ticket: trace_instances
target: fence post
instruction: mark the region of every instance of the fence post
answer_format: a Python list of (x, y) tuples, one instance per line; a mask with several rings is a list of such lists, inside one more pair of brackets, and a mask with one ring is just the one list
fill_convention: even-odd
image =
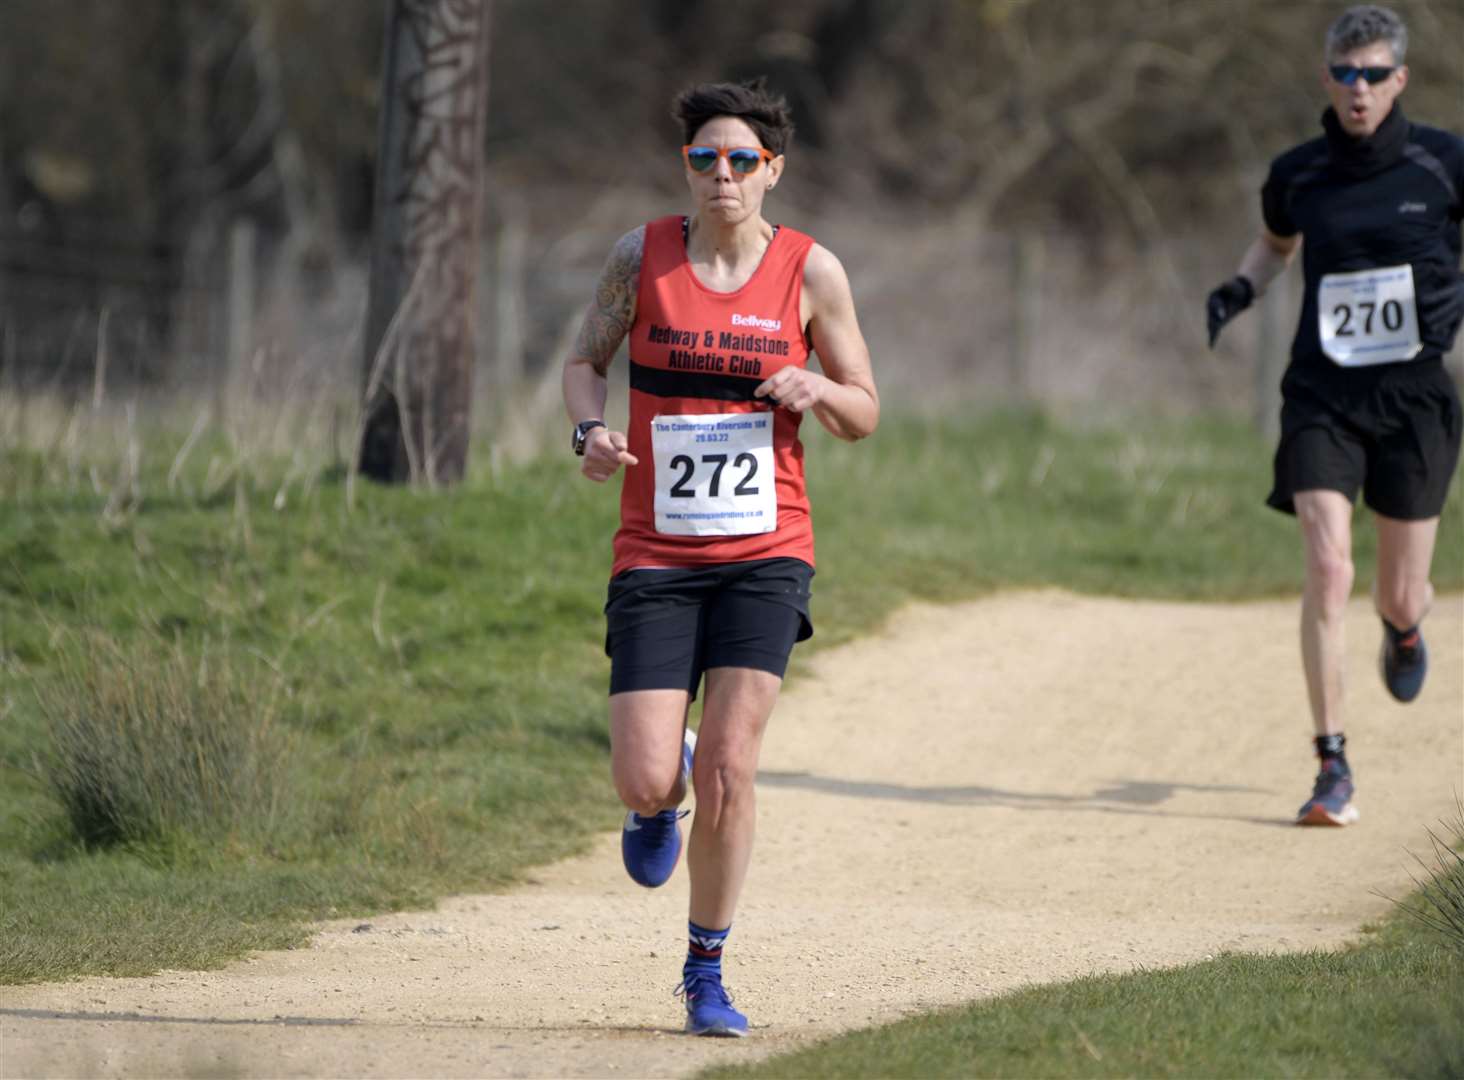
[(92, 410), (95, 412), (100, 410), (104, 402), (110, 354), (110, 308), (103, 305), (98, 317), (95, 348), (93, 379)]
[(242, 369), (249, 361), (253, 346), (252, 335), (255, 306), (255, 267), (256, 233), (254, 224), (246, 219), (239, 219), (232, 224), (229, 233), (229, 272), (227, 286), (227, 369), (225, 380)]
[(1257, 429), (1267, 441), (1274, 442), (1279, 434), (1280, 380), (1288, 359), (1290, 335), (1296, 316), (1293, 282), (1295, 274), (1287, 269), (1273, 281), (1257, 306), (1255, 351), (1254, 421)]
[(523, 380), (525, 373), (523, 349), (523, 281), (529, 238), (524, 221), (525, 211), (516, 199), (505, 203), (495, 241), (494, 304), (495, 351), (494, 361), (496, 381), (499, 388), (515, 387)]
[(1032, 373), (1041, 316), (1041, 284), (1044, 247), (1042, 234), (1028, 230), (1022, 230), (1013, 234), (1011, 242), (1012, 326), (1009, 359), (1009, 379), (1013, 402), (1024, 405), (1032, 397), (1033, 387)]

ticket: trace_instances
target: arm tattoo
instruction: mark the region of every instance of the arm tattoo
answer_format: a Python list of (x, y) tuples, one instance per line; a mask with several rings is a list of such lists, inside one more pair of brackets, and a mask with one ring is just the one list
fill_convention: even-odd
[(598, 375), (605, 376), (616, 351), (628, 333), (633, 322), (644, 243), (644, 227), (640, 227), (624, 235), (615, 245), (597, 284), (595, 299), (586, 315), (575, 344), (573, 358), (588, 362)]

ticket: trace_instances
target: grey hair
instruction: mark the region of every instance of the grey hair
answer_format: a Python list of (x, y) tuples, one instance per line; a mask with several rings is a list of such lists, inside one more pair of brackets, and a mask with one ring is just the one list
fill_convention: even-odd
[(1408, 45), (1408, 32), (1401, 18), (1390, 8), (1377, 5), (1360, 5), (1347, 9), (1327, 30), (1325, 46), (1327, 61), (1336, 61), (1348, 52), (1382, 41), (1390, 46), (1395, 64), (1403, 65)]

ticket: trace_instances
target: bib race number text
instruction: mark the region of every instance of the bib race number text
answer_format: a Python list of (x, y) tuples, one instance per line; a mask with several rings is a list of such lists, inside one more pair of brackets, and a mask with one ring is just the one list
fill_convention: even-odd
[(655, 476), (655, 522), (658, 533), (673, 535), (745, 535), (772, 532), (777, 526), (771, 412), (657, 416), (651, 421)]
[(1323, 352), (1338, 365), (1353, 367), (1409, 360), (1415, 357), (1421, 349), (1411, 264), (1400, 266), (1326, 275), (1321, 279), (1318, 295), (1319, 333)]

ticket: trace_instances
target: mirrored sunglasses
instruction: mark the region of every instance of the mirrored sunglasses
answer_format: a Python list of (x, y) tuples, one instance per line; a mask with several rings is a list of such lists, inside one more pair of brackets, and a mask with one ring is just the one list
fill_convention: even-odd
[(1347, 65), (1329, 65), (1329, 72), (1333, 80), (1345, 86), (1352, 86), (1360, 77), (1369, 85), (1376, 85), (1384, 80), (1397, 70), (1397, 66), (1380, 66), (1358, 67)]
[(684, 160), (688, 168), (697, 173), (707, 173), (713, 170), (719, 157), (725, 157), (732, 172), (741, 175), (748, 175), (756, 172), (764, 161), (771, 161), (776, 155), (764, 148), (752, 147), (718, 147), (702, 145), (687, 145), (682, 148)]

